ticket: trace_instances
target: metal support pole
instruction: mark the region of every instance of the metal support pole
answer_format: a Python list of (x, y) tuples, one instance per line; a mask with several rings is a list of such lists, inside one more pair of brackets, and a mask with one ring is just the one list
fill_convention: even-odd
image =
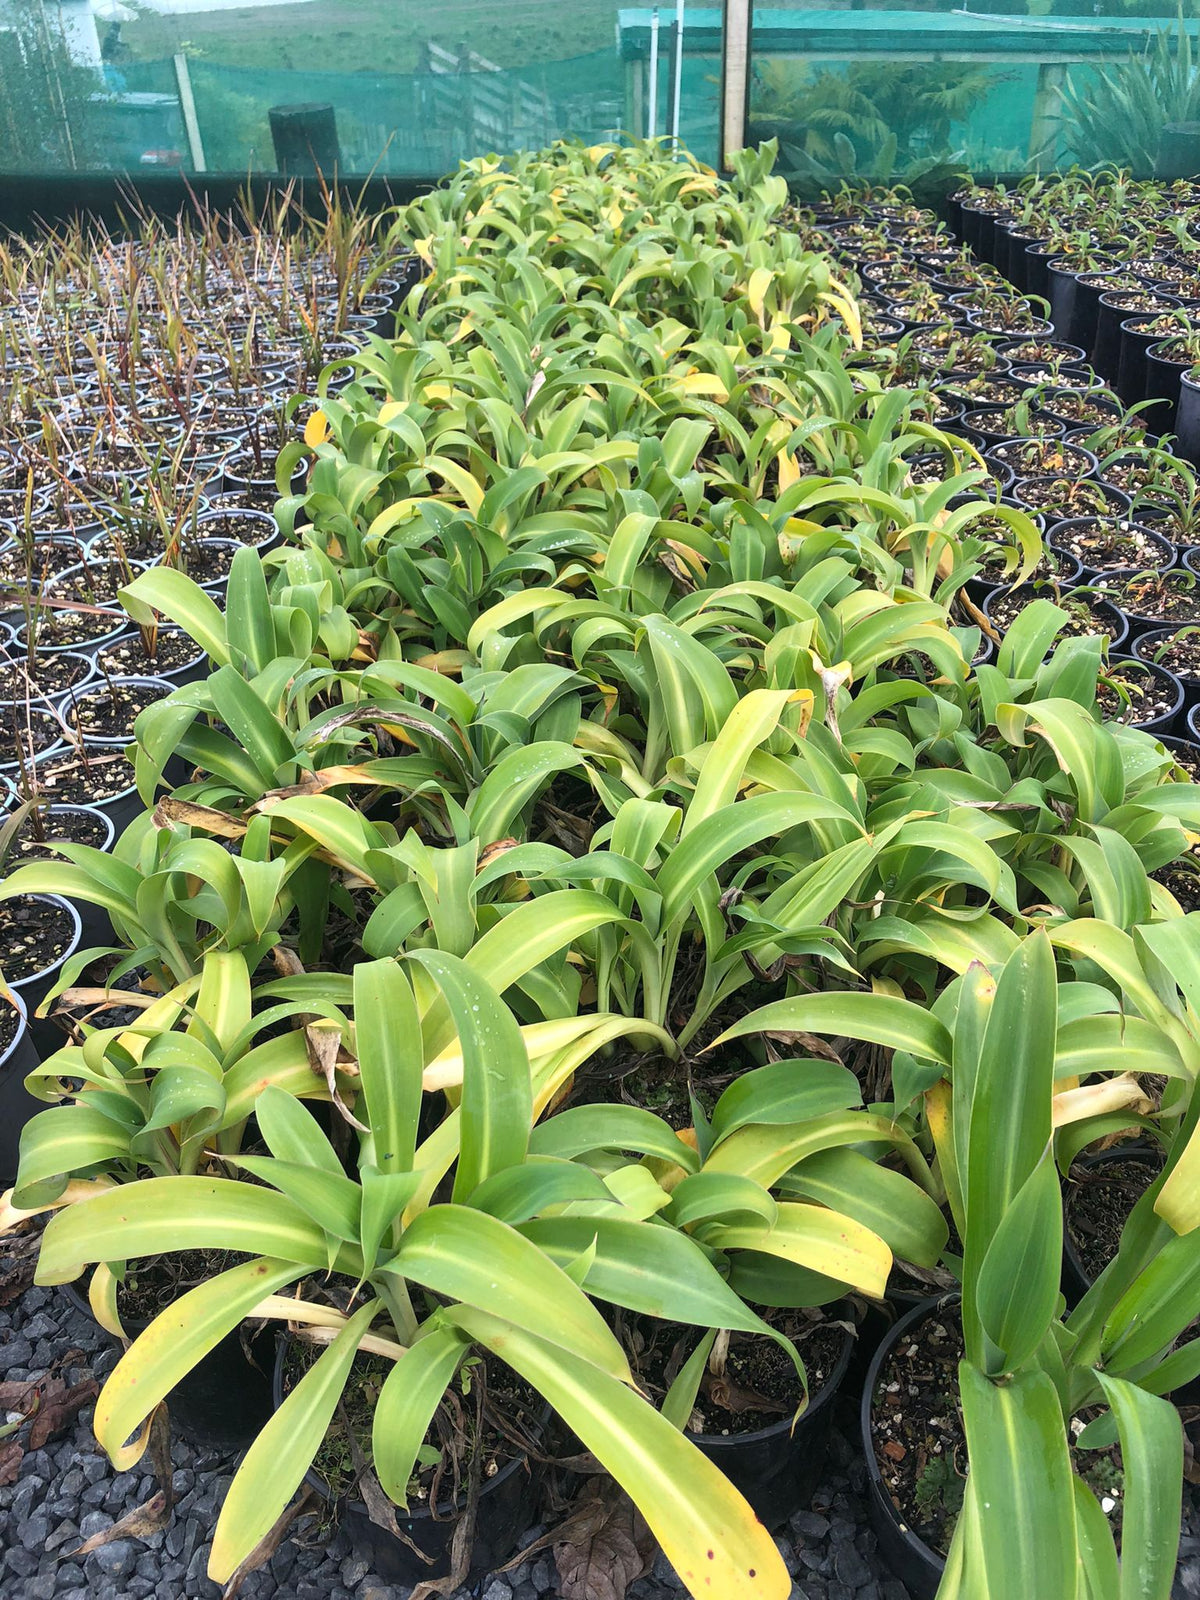
[(749, 83), (753, 13), (753, 0), (723, 0), (721, 137), (720, 164), (723, 169), (729, 169), (731, 155), (745, 146), (749, 99)]
[(194, 173), (206, 172), (206, 159), (201, 137), (186, 54), (175, 53), (173, 60), (181, 111), (188, 143), (191, 163)]
[(684, 21), (685, 0), (676, 0), (676, 11), (674, 24), (672, 70), (671, 142), (673, 152), (679, 149), (679, 136), (682, 78)]
[(659, 64), (659, 13), (656, 7), (652, 13), (650, 31), (649, 77), (647, 123), (647, 137), (653, 140), (657, 135), (657, 111)]

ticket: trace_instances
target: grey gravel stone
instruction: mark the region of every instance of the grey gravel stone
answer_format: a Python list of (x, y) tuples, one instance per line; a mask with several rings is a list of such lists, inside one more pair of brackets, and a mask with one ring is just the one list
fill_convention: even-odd
[(110, 1582), (126, 1578), (134, 1569), (138, 1553), (130, 1540), (115, 1540), (107, 1544), (101, 1546), (87, 1557), (87, 1566), (93, 1566)]
[(860, 1588), (871, 1581), (873, 1575), (871, 1570), (852, 1542), (839, 1545), (834, 1558), (834, 1570), (839, 1581), (845, 1584), (852, 1590)]
[(357, 1555), (350, 1555), (342, 1563), (340, 1569), (341, 1582), (348, 1588), (352, 1590), (362, 1583), (370, 1571), (369, 1562)]
[(38, 1512), (28, 1518), (19, 1530), (20, 1543), (24, 1551), (39, 1553), (44, 1547), (49, 1531), (48, 1519), (44, 1512)]
[(5, 1555), (5, 1565), (8, 1572), (16, 1575), (21, 1578), (26, 1578), (37, 1571), (38, 1563), (38, 1555), (33, 1551), (20, 1546), (9, 1548)]

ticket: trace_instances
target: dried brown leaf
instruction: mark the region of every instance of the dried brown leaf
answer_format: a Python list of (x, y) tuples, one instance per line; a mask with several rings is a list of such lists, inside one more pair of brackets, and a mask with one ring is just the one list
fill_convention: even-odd
[(164, 827), (175, 822), (197, 827), (211, 835), (231, 839), (241, 838), (247, 831), (245, 824), (216, 808), (178, 799), (173, 796), (165, 796), (157, 802), (153, 819), (156, 827)]
[(610, 1479), (590, 1479), (580, 1494), (577, 1513), (568, 1520), (569, 1537), (555, 1541), (554, 1552), (561, 1600), (624, 1600), (627, 1588), (652, 1567), (656, 1543), (640, 1513), (626, 1495)]
[(351, 1112), (344, 1102), (337, 1084), (337, 1073), (341, 1043), (341, 1028), (324, 1023), (315, 1023), (305, 1028), (306, 1046), (310, 1064), (314, 1072), (325, 1080), (333, 1103), (345, 1121), (362, 1132), (369, 1131)]
[(494, 842), (486, 846), (480, 854), (477, 865), (477, 872), (489, 865), (500, 856), (517, 847), (519, 843), (517, 839), (510, 837)]
[(45, 1444), (65, 1433), (73, 1424), (79, 1411), (99, 1393), (99, 1384), (92, 1378), (67, 1389), (56, 1378), (43, 1394), (40, 1405), (31, 1427), (28, 1444), (31, 1450), (41, 1449)]
[(39, 1385), (39, 1380), (15, 1380), (0, 1383), (0, 1410), (7, 1412), (15, 1412), (27, 1416), (31, 1415), (36, 1407)]
[(712, 1378), (708, 1386), (709, 1396), (714, 1404), (734, 1414), (750, 1411), (767, 1411), (779, 1414), (786, 1414), (791, 1408), (753, 1390), (737, 1384), (726, 1377)]
[(77, 1548), (69, 1552), (69, 1559), (85, 1555), (107, 1544), (127, 1538), (148, 1539), (163, 1529), (169, 1520), (170, 1513), (165, 1494), (160, 1490), (140, 1506), (136, 1507), (109, 1527), (93, 1535)]
[(0, 1487), (9, 1486), (16, 1482), (24, 1452), (23, 1446), (15, 1440), (0, 1442)]

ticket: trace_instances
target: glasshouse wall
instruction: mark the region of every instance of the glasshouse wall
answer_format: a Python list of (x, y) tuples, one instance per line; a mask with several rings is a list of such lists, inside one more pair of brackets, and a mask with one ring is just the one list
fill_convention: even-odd
[(778, 5), (666, 3), (636, 8), (605, 0), (443, 0), (435, 6), (411, 0), (262, 0), (254, 6), (216, 0), (0, 0), (0, 171), (6, 174), (167, 173), (249, 175), (314, 171), (432, 180), (479, 151), (535, 148), (558, 136), (604, 139), (617, 131), (677, 137), (703, 161), (720, 160), (723, 44), (729, 29), (745, 30), (750, 66), (734, 134), (725, 122), (725, 148), (778, 136), (783, 170), (796, 182), (930, 179), (950, 170), (1009, 173), (1115, 160), (1145, 174), (1195, 172), (1200, 162), (1192, 125), (1200, 116), (1196, 0), (1175, 10), (1168, 0), (980, 0), (980, 9), (956, 7), (950, 0), (788, 0)]
[(1166, 0), (987, 0), (979, 6), (953, 7), (944, 0), (852, 0), (850, 5), (794, 0), (769, 9), (755, 7), (747, 128), (750, 141), (779, 137), (783, 169), (795, 180), (821, 184), (850, 178), (910, 183), (954, 170), (1012, 173), (1115, 162), (1147, 175), (1177, 176), (1200, 168), (1196, 120), (1200, 115), (1200, 67), (1195, 0), (1177, 9)]
[(181, 171), (248, 174), (313, 170), (435, 178), (479, 151), (530, 148), (567, 134), (597, 140), (625, 128), (675, 131), (701, 156), (716, 160), (717, 62), (670, 47), (674, 14), (663, 23), (654, 106), (647, 105), (645, 64), (626, 59), (617, 0), (443, 0), (437, 6), (384, 0), (270, 0), (244, 7), (219, 0), (0, 0), (0, 172)]

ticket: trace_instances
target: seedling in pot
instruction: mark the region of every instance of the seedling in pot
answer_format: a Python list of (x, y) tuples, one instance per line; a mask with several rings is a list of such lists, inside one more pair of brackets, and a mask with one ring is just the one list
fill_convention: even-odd
[(1175, 568), (1165, 571), (1154, 570), (1131, 574), (1116, 574), (1098, 580), (1098, 588), (1122, 609), (1132, 616), (1160, 623), (1200, 623), (1200, 593), (1196, 576), (1186, 569)]
[(1053, 544), (1075, 556), (1083, 566), (1096, 571), (1123, 568), (1169, 567), (1175, 558), (1174, 546), (1131, 520), (1112, 516), (1076, 519), (1059, 523), (1052, 534)]
[(1169, 677), (1156, 673), (1152, 667), (1140, 661), (1130, 660), (1111, 664), (1099, 674), (1096, 692), (1096, 710), (1102, 719), (1133, 727), (1143, 727), (1172, 714), (1178, 707), (1177, 686)]

